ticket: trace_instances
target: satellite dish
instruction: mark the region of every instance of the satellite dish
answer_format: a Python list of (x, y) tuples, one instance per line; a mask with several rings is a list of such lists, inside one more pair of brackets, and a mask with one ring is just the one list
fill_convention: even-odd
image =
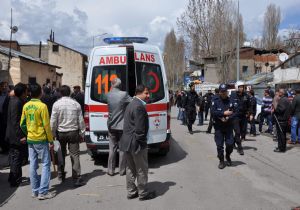
[(288, 55), (285, 53), (281, 53), (279, 56), (279, 60), (282, 62), (286, 61), (288, 59)]
[(18, 27), (17, 26), (13, 26), (11, 29), (12, 33), (16, 33), (18, 31)]

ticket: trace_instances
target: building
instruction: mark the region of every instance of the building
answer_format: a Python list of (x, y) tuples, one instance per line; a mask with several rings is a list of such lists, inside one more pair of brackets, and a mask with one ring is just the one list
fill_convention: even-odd
[(298, 52), (276, 67), (273, 72), (274, 76), (274, 77), (273, 83), (276, 85), (283, 85), (283, 84), (294, 89), (299, 89), (300, 87), (300, 52)]
[[(250, 77), (256, 74), (272, 72), (275, 67), (280, 63), (279, 58), (279, 54), (285, 51), (281, 50), (264, 50), (251, 47), (242, 47), (240, 50), (240, 65), (239, 74), (241, 80), (246, 80)], [(233, 53), (227, 52), (224, 57), (224, 60), (228, 61), (227, 66), (228, 64), (228, 72), (223, 71), (220, 67), (219, 60), (217, 56), (202, 57), (199, 63), (201, 63), (203, 67), (204, 71), (204, 81), (214, 83), (220, 83), (223, 79), (226, 82), (236, 80), (236, 69), (237, 63), (235, 52)]]
[(14, 85), (20, 82), (27, 84), (37, 83), (42, 84), (50, 83), (54, 87), (59, 87), (61, 84), (62, 76), (64, 76), (56, 71), (61, 67), (54, 65), (52, 65), (38, 58), (33, 57), (12, 49), (11, 52), (11, 58), (10, 69), (8, 72), (9, 52), (9, 48), (0, 46), (0, 77), (2, 81), (7, 81), (10, 85)]
[(62, 67), (58, 71), (58, 73), (62, 73), (64, 75), (62, 79), (62, 84), (71, 86), (72, 87), (78, 85), (84, 87), (86, 77), (88, 57), (84, 54), (75, 50), (58, 43), (51, 39), (47, 41), (47, 44), (29, 45), (20, 45), (21, 52), (31, 55), (33, 57), (38, 57), (52, 65), (58, 66)]

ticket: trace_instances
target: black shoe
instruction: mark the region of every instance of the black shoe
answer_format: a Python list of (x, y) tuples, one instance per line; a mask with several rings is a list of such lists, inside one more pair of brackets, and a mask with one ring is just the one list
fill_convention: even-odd
[(207, 130), (206, 133), (208, 134), (212, 134), (210, 133), (212, 132)]
[(65, 182), (65, 175), (60, 175), (62, 176), (58, 176), (58, 181), (61, 183)]
[(280, 150), (279, 148), (275, 148), (274, 151), (274, 152), (283, 153), (286, 151), (284, 150)]
[(227, 166), (232, 166), (232, 162), (230, 156), (228, 155), (226, 155)]
[(220, 161), (219, 165), (218, 166), (219, 169), (223, 169), (227, 166), (226, 165), (224, 161)]
[(191, 130), (189, 130), (189, 132), (192, 136), (193, 135), (193, 131)]
[(146, 195), (147, 196), (141, 197), (138, 199), (141, 201), (154, 199), (156, 196), (156, 192), (154, 191), (150, 192)]
[(138, 192), (134, 193), (136, 194), (131, 195), (127, 195), (127, 199), (129, 200), (134, 199), (138, 197)]
[(237, 151), (240, 155), (244, 155), (244, 152), (242, 147), (238, 147), (237, 150)]

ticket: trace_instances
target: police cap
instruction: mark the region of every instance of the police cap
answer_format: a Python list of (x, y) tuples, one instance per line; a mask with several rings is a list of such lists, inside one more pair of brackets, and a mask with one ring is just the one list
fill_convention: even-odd
[(220, 92), (226, 92), (227, 90), (228, 89), (226, 84), (220, 84), (219, 89)]

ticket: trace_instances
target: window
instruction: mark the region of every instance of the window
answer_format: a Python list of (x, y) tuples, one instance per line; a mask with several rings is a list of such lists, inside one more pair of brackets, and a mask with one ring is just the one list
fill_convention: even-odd
[(243, 75), (244, 74), (248, 74), (248, 66), (242, 66)]
[(106, 95), (111, 89), (111, 81), (115, 78), (117, 77), (121, 79), (122, 83), (122, 87), (121, 89), (125, 91), (126, 89), (126, 66), (124, 65), (116, 65), (114, 66), (98, 66), (94, 67), (92, 75), (91, 94), (91, 99), (102, 103), (106, 103)]
[(36, 84), (36, 77), (29, 77), (28, 82), (30, 84)]
[(55, 44), (53, 44), (52, 47), (52, 51), (55, 52), (59, 52), (59, 45)]
[(140, 62), (136, 62), (136, 71), (137, 83), (139, 84), (143, 84), (149, 88), (150, 95), (150, 99), (149, 102), (152, 103), (156, 102), (163, 99), (165, 97), (163, 80), (160, 66), (156, 64), (144, 63)]

